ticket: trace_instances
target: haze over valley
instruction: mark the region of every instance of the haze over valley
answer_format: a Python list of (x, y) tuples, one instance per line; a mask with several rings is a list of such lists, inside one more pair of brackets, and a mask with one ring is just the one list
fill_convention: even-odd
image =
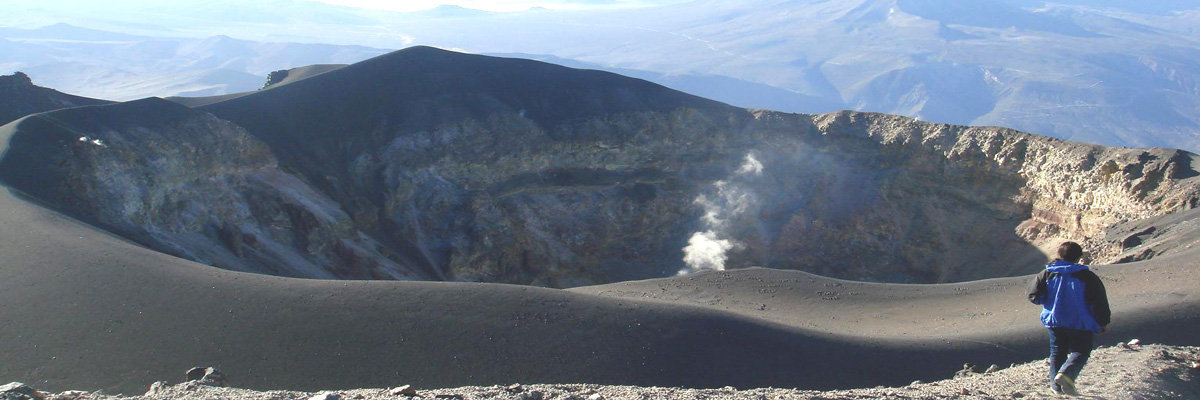
[[(2, 18), (0, 72), (23, 70), (41, 84), (74, 94), (113, 100), (130, 100), (147, 96), (210, 95), (258, 89), (267, 72), (312, 64), (348, 63), (416, 44), (480, 53), (524, 53), (528, 57), (618, 71), (737, 106), (792, 112), (819, 113), (847, 109), (903, 115), (941, 123), (1002, 126), (1039, 134), (1112, 146), (1169, 147), (1200, 151), (1200, 69), (1196, 47), (1200, 13), (1191, 1), (1152, 2), (987, 0), (965, 4), (951, 0), (697, 1), (610, 9), (491, 12), (446, 6), (426, 11), (396, 12), (343, 7), (299, 0), (261, 2), (179, 1), (168, 7), (142, 7), (131, 1), (106, 2), (103, 9), (76, 0), (33, 5), (9, 0)], [(77, 26), (121, 33), (80, 32)], [(313, 46), (284, 43), (328, 43), (344, 47)]]

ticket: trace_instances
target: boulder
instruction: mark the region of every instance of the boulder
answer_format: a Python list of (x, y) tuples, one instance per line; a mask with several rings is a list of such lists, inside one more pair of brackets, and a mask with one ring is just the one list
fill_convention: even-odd
[(418, 395), (417, 391), (410, 385), (404, 385), (392, 389), (390, 392), (391, 395), (396, 396), (402, 395), (412, 397)]
[(159, 393), (166, 389), (168, 385), (166, 381), (156, 381), (150, 385), (149, 389), (145, 394), (145, 396), (151, 396)]
[(44, 398), (39, 392), (23, 383), (19, 382), (11, 382), (11, 383), (0, 386), (0, 400), (24, 400), (37, 399), (39, 400)]
[(229, 386), (227, 378), (218, 370), (210, 366), (208, 367), (194, 367), (190, 369), (185, 373), (186, 381), (190, 382), (194, 381), (200, 384), (211, 386), (225, 387)]
[(47, 400), (79, 400), (84, 399), (89, 397), (90, 393), (86, 391), (74, 390), (69, 390), (56, 394), (48, 395)]
[(321, 393), (323, 394), (317, 394), (307, 399), (309, 400), (340, 400), (341, 396), (336, 393)]
[(953, 375), (955, 379), (969, 376), (981, 373), (980, 368), (974, 364), (968, 363), (964, 363), (962, 369), (958, 371)]

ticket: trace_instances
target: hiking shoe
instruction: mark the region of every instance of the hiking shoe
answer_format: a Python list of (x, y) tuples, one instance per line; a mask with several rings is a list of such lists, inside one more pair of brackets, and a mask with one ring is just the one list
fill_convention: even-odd
[(1063, 394), (1072, 395), (1077, 395), (1078, 393), (1074, 380), (1068, 376), (1060, 373), (1054, 377), (1054, 383), (1058, 385), (1061, 389)]

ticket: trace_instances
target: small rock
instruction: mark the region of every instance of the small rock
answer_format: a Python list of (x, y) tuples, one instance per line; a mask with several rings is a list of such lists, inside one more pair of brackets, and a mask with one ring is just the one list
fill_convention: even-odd
[(604, 400), (604, 396), (598, 393), (594, 393), (588, 397), (588, 400)]
[(505, 390), (512, 393), (517, 393), (522, 391), (523, 389), (522, 385), (518, 383), (517, 383), (506, 387)]
[(516, 397), (517, 400), (544, 400), (544, 394), (540, 391), (531, 391), (523, 393)]
[(908, 385), (910, 386), (914, 386), (919, 385), (923, 383), (921, 380), (915, 380)]
[(81, 399), (87, 397), (90, 393), (85, 391), (75, 390), (69, 390), (71, 391), (66, 391), (47, 397), (52, 400), (76, 400)]
[(315, 395), (307, 399), (309, 400), (340, 400), (341, 396), (335, 393), (323, 393), (321, 394)]
[(963, 369), (959, 371), (954, 374), (954, 378), (961, 378), (980, 373), (979, 367), (973, 364), (969, 363), (963, 364)]
[(1190, 364), (1190, 368), (1193, 369), (1200, 369), (1200, 362), (1193, 362)]
[(150, 385), (149, 390), (145, 394), (145, 396), (151, 396), (159, 393), (166, 389), (167, 385), (166, 381), (156, 381)]
[(20, 382), (11, 382), (11, 383), (0, 386), (0, 399), (9, 400), (22, 400), (43, 399), (43, 396), (34, 389)]
[(355, 394), (353, 397), (353, 399), (364, 399), (365, 397), (364, 395), (360, 394)]
[(229, 386), (228, 382), (223, 373), (213, 367), (209, 366), (210, 367), (194, 367), (190, 369), (185, 373), (186, 381), (194, 381), (204, 385), (212, 386), (225, 387)]
[(969, 395), (971, 394), (971, 390), (967, 388), (963, 388), (960, 392), (961, 395)]
[(992, 364), (985, 370), (984, 374), (989, 374), (994, 373), (1000, 371), (1001, 368), (997, 365), (996, 364)]
[(405, 385), (398, 387), (394, 388), (390, 391), (391, 395), (396, 396), (402, 395), (412, 397), (418, 395), (416, 390), (410, 385)]
[(435, 396), (436, 399), (444, 399), (463, 400), (464, 396), (457, 394), (440, 394)]
[(1117, 347), (1127, 351), (1132, 351), (1133, 349), (1131, 346), (1124, 342), (1122, 342), (1117, 344)]
[(1130, 340), (1127, 344), (1132, 347), (1132, 346), (1136, 346), (1140, 344), (1140, 340), (1135, 338), (1135, 339)]

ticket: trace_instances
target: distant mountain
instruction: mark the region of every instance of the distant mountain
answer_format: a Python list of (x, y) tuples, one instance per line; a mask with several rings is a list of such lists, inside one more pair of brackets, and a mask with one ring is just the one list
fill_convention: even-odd
[(24, 116), (31, 114), (65, 108), (110, 103), (107, 101), (65, 94), (51, 89), (35, 86), (26, 74), (18, 72), (11, 75), (0, 76), (0, 125), (6, 124)]
[(38, 77), (41, 84), (82, 95), (120, 100), (128, 100), (151, 96), (208, 96), (250, 91), (261, 88), (267, 73), (280, 69), (317, 64), (341, 64), (358, 61), (387, 52), (386, 50), (355, 46), (341, 46), (321, 44), (269, 43), (240, 40), (224, 36), (216, 36), (202, 39), (152, 38), (97, 31), (61, 24), (55, 26), (29, 30), (11, 29), (0, 31), (0, 50), (7, 50), (0, 58), (0, 68), (25, 71)]
[(443, 4), (431, 9), (407, 13), (407, 16), (414, 18), (473, 18), (491, 16), (497, 13), (463, 7), (456, 5)]
[(1056, 5), (1067, 5), (1094, 8), (1112, 9), (1138, 13), (1168, 14), (1180, 11), (1200, 9), (1200, 4), (1190, 0), (1167, 0), (1145, 1), (1103, 0), (999, 0), (1005, 3), (1021, 7), (1042, 7)]
[(15, 39), (28, 39), (74, 41), (135, 41), (152, 39), (150, 37), (134, 35), (80, 27), (64, 23), (58, 23), (33, 29), (0, 28), (0, 37)]

